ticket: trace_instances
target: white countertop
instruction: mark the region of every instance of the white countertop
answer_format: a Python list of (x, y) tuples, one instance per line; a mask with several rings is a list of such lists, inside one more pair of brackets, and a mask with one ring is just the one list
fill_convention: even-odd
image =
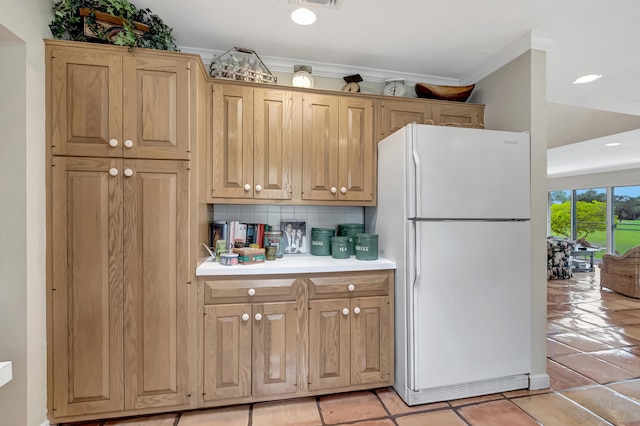
[(348, 259), (336, 259), (330, 256), (316, 256), (309, 254), (305, 255), (287, 255), (274, 261), (266, 261), (260, 264), (227, 266), (211, 261), (211, 257), (199, 265), (196, 271), (196, 276), (231, 275), (248, 275), (283, 274), (322, 273), (396, 269), (396, 263), (387, 259), (379, 258), (375, 260), (358, 260), (353, 256)]
[(4, 386), (6, 384), (10, 381), (12, 380), (12, 362), (8, 361), (0, 361), (0, 387)]

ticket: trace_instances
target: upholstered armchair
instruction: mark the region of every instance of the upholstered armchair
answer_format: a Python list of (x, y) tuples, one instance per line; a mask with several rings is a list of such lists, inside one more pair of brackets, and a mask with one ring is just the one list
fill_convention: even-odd
[(552, 237), (547, 237), (548, 259), (548, 266), (547, 264), (548, 274), (547, 279), (567, 279), (572, 277), (571, 260), (571, 253), (575, 247), (575, 243), (569, 239), (563, 239)]
[(621, 256), (608, 254), (603, 255), (602, 261), (598, 266), (600, 269), (600, 283), (601, 287), (605, 287), (624, 295), (636, 298), (640, 298), (640, 245), (629, 250)]

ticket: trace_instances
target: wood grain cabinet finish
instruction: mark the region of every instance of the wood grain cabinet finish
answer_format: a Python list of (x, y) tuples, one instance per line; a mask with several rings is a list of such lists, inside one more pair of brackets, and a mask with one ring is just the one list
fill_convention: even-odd
[(224, 202), (228, 199), (243, 200), (258, 200), (267, 201), (292, 199), (294, 159), (294, 141), (300, 130), (299, 120), (294, 120), (295, 115), (299, 112), (300, 94), (284, 90), (255, 88), (238, 85), (212, 83), (209, 85), (211, 92), (210, 112), (211, 120), (211, 140), (209, 156), (209, 178), (208, 197), (210, 202), (219, 201)]
[(375, 205), (376, 171), (376, 152), (373, 137), (373, 101), (369, 99), (305, 93), (303, 97), (303, 120), (302, 149), (303, 160), (302, 181), (302, 201), (353, 201), (363, 205)]
[(114, 159), (83, 157), (52, 157), (52, 272), (54, 407), (56, 416), (70, 416), (103, 412), (189, 404), (189, 360), (184, 349), (188, 344), (189, 299), (188, 290), (188, 233), (182, 231), (189, 226), (188, 201), (188, 161)]
[[(301, 336), (301, 315), (305, 315), (299, 308), (298, 294), (304, 284), (296, 278), (253, 280), (242, 278), (227, 280), (204, 280), (205, 301), (203, 335), (203, 405), (222, 400), (260, 397), (278, 395), (295, 394), (297, 390)], [(248, 303), (227, 303), (244, 301)]]
[(379, 130), (378, 141), (408, 124), (414, 122), (423, 124), (430, 120), (435, 124), (450, 123), (479, 126), (484, 124), (484, 105), (423, 99), (397, 99), (383, 98), (379, 103), (379, 110), (377, 115), (379, 122)]
[(190, 122), (186, 117), (190, 115), (191, 69), (195, 61), (185, 58), (148, 54), (133, 54), (84, 47), (48, 45), (47, 54), (50, 61), (50, 119), (51, 131), (50, 142), (53, 155), (173, 159), (189, 159), (190, 149)]
[[(310, 278), (309, 327), (309, 387), (311, 391), (372, 384), (385, 385), (393, 382), (393, 371), (392, 298), (389, 292), (392, 286), (388, 274), (345, 276), (333, 278)], [(387, 295), (355, 297), (360, 294), (381, 294)], [(326, 299), (325, 297), (338, 296), (341, 292), (343, 297)]]
[[(196, 406), (195, 390), (194, 357), (195, 322), (191, 308), (192, 292), (191, 234), (192, 188), (191, 161), (176, 159), (188, 157), (193, 122), (190, 75), (193, 58), (164, 53), (130, 53), (126, 49), (47, 40), (47, 140), (50, 144), (47, 198), (49, 320), (49, 416), (56, 421), (73, 421)], [(134, 141), (129, 147), (122, 139)]]

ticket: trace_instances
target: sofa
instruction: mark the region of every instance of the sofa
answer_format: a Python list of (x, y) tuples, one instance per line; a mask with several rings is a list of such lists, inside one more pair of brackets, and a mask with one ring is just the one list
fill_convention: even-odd
[(610, 289), (618, 293), (635, 298), (640, 298), (640, 245), (629, 250), (624, 255), (619, 255), (605, 254), (598, 266), (600, 270), (600, 286)]
[(551, 280), (556, 279), (568, 279), (572, 277), (571, 260), (571, 253), (577, 245), (571, 239), (563, 239), (555, 237), (548, 237), (547, 240), (548, 259), (547, 270), (547, 279)]

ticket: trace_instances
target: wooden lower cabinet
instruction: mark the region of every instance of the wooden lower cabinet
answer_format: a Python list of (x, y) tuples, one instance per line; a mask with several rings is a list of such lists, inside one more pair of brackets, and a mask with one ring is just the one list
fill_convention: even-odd
[(205, 307), (204, 324), (204, 385), (203, 400), (206, 402), (214, 400), (255, 396), (295, 393), (297, 384), (297, 311), (295, 302), (276, 302), (274, 303), (215, 305)]
[(307, 274), (293, 278), (289, 276), (269, 277), (200, 277), (199, 282), (203, 305), (202, 350), (203, 358), (201, 383), (202, 395), (200, 406), (217, 406), (279, 399), (388, 386), (393, 382), (393, 270), (332, 274)]

